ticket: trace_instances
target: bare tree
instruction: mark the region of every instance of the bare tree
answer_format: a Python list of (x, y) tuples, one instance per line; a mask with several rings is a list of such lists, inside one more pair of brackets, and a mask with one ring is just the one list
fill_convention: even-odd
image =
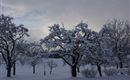
[(33, 74), (35, 74), (36, 70), (36, 65), (40, 63), (41, 63), (42, 59), (40, 53), (41, 55), (42, 50), (41, 46), (36, 42), (31, 42), (33, 43), (29, 43), (27, 50), (26, 56), (28, 59), (27, 63), (28, 63), (32, 66), (33, 70)]
[(58, 26), (60, 25), (55, 25), (51, 27), (50, 28), (50, 34), (48, 36), (41, 40), (41, 43), (45, 45), (47, 47), (51, 48), (50, 51), (50, 53), (59, 54), (58, 56), (64, 60), (71, 68), (71, 73), (73, 77), (76, 77), (77, 75), (77, 71), (76, 69), (79, 63), (87, 49), (86, 50), (86, 45), (90, 45), (88, 43), (89, 38), (91, 38), (94, 32), (89, 29), (88, 30), (88, 25), (84, 23), (82, 23), (78, 24), (75, 28), (76, 29), (71, 30), (67, 30), (63, 27)]
[(112, 52), (111, 54), (111, 49), (106, 46), (106, 43), (105, 43), (101, 33), (95, 33), (95, 35), (94, 35), (92, 40), (91, 41), (92, 46), (88, 46), (89, 49), (87, 55), (86, 53), (86, 58), (85, 56), (84, 60), (87, 64), (96, 65), (97, 69), (99, 73), (99, 76), (102, 77), (102, 66), (108, 64), (111, 58), (110, 59)]
[(113, 57), (114, 57), (116, 58), (118, 62), (116, 63), (117, 65), (117, 69), (119, 65), (120, 68), (123, 68), (123, 65), (126, 60), (124, 59), (128, 59), (126, 57), (129, 51), (128, 48), (129, 42), (130, 32), (130, 28), (129, 23), (115, 19), (112, 21), (111, 21), (104, 25), (104, 26), (100, 32), (103, 34), (104, 39), (106, 39), (106, 41), (107, 45), (111, 48), (113, 53)]
[(54, 68), (58, 66), (53, 60), (49, 60), (47, 63), (49, 68), (50, 68), (50, 75), (52, 72), (53, 68)]
[(24, 28), (23, 25), (16, 26), (12, 21), (13, 19), (12, 17), (1, 15), (0, 18), (0, 53), (1, 53), (4, 60), (6, 64), (7, 70), (7, 77), (11, 77), (11, 69), (14, 65), (16, 61), (16, 59), (19, 54), (20, 53), (16, 53), (16, 44), (19, 40), (25, 38), (23, 37), (28, 36), (27, 31), (28, 33), (28, 29)]

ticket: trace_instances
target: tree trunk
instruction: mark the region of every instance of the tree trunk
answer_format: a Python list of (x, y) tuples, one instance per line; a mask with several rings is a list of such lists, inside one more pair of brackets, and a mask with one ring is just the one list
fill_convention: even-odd
[(120, 63), (120, 68), (123, 68), (123, 64), (121, 60), (120, 62), (119, 65)]
[(123, 64), (121, 54), (118, 54), (119, 62), (119, 67), (122, 68), (123, 68)]
[(118, 64), (117, 62), (116, 66), (117, 70), (119, 68)]
[(16, 75), (16, 62), (14, 62), (13, 69), (13, 75)]
[(52, 72), (52, 67), (50, 70), (50, 75)]
[(72, 66), (71, 69), (72, 78), (73, 77), (77, 77), (77, 75), (76, 66)]
[[(123, 64), (121, 60), (119, 64), (120, 68), (121, 70), (123, 68)], [(123, 72), (120, 73), (123, 74)]]
[(9, 65), (11, 64), (7, 65), (7, 77), (11, 77), (11, 65)]
[(35, 74), (35, 65), (33, 65), (33, 74)]
[(46, 76), (46, 66), (44, 62), (44, 76)]
[(100, 77), (102, 77), (101, 66), (97, 64), (97, 69), (99, 73)]
[(80, 72), (80, 67), (77, 67), (77, 72)]

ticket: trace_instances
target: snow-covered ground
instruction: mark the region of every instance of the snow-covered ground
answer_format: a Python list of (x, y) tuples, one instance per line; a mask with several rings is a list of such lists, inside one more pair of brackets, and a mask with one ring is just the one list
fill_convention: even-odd
[(46, 76), (44, 76), (44, 67), (43, 69), (44, 65), (42, 64), (38, 65), (36, 68), (36, 74), (33, 74), (32, 71), (32, 67), (28, 65), (20, 66), (22, 65), (17, 65), (17, 75), (15, 76), (10, 77), (12, 78), (6, 78), (6, 74), (4, 66), (5, 65), (1, 66), (0, 67), (0, 80), (130, 80), (130, 76), (123, 75), (119, 76), (105, 77), (99, 78), (101, 77), (97, 78), (85, 78), (82, 76), (83, 75), (79, 73), (77, 78), (72, 78), (70, 73), (70, 69), (69, 66), (66, 65), (66, 66), (61, 65), (63, 64), (61, 60), (56, 60), (54, 61), (58, 63), (58, 67), (56, 67), (53, 71), (51, 76), (49, 73), (49, 69), (46, 65)]

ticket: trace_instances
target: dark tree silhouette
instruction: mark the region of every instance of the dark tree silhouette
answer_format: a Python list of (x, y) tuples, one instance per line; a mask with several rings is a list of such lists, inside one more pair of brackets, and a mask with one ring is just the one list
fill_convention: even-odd
[(58, 26), (60, 25), (55, 25), (51, 27), (50, 28), (50, 34), (48, 36), (41, 40), (41, 44), (42, 44), (46, 45), (44, 46), (50, 49), (50, 51), (48, 52), (55, 54), (59, 54), (58, 56), (64, 60), (71, 68), (71, 73), (73, 77), (76, 77), (77, 75), (77, 68), (79, 63), (82, 58), (83, 54), (84, 55), (87, 48), (86, 47), (88, 46), (85, 46), (90, 44), (87, 44), (87, 42), (93, 35), (93, 30), (92, 32), (89, 28), (88, 30), (88, 25), (84, 23), (81, 23), (74, 27), (76, 28), (72, 30), (67, 30), (63, 27)]
[(4, 60), (6, 64), (7, 70), (7, 77), (11, 77), (11, 70), (13, 66), (15, 66), (16, 59), (19, 54), (19, 53), (16, 52), (16, 45), (19, 40), (23, 38), (25, 37), (23, 36), (28, 36), (27, 31), (28, 33), (28, 29), (24, 28), (23, 25), (16, 26), (12, 21), (13, 19), (12, 17), (1, 15), (0, 18), (0, 53), (1, 53)]

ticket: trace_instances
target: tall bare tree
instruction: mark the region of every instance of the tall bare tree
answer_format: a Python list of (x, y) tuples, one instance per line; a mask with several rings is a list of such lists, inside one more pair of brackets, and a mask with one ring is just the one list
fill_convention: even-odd
[(41, 43), (45, 45), (47, 47), (51, 48), (50, 51), (50, 53), (59, 54), (59, 57), (63, 59), (71, 68), (71, 73), (73, 77), (76, 77), (77, 76), (77, 72), (76, 68), (77, 68), (79, 63), (82, 58), (82, 56), (86, 53), (87, 49), (86, 47), (88, 47), (85, 45), (89, 45), (89, 39), (92, 38), (94, 31), (90, 31), (92, 30), (88, 29), (88, 25), (85, 23), (81, 23), (79, 24), (72, 30), (67, 30), (63, 27), (58, 26), (60, 25), (55, 25), (51, 27), (50, 28), (50, 34), (43, 39), (42, 38)]
[(127, 60), (125, 60), (129, 51), (128, 46), (129, 46), (130, 34), (130, 27), (128, 22), (123, 21), (115, 19), (114, 20), (109, 22), (105, 24), (103, 28), (101, 29), (100, 34), (101, 32), (103, 36), (106, 41), (107, 45), (111, 48), (113, 53), (113, 58), (114, 56), (116, 60), (117, 58), (117, 67), (120, 66), (118, 67), (123, 68), (123, 63)]
[(12, 20), (13, 20), (13, 18), (8, 16), (1, 15), (0, 18), (0, 53), (1, 53), (4, 60), (6, 64), (7, 70), (7, 77), (11, 77), (11, 69), (14, 65), (16, 61), (16, 59), (19, 54), (19, 53), (16, 52), (16, 45), (19, 40), (25, 38), (23, 37), (28, 36), (28, 29), (23, 27), (23, 25), (19, 25), (17, 26), (18, 25), (14, 24)]

